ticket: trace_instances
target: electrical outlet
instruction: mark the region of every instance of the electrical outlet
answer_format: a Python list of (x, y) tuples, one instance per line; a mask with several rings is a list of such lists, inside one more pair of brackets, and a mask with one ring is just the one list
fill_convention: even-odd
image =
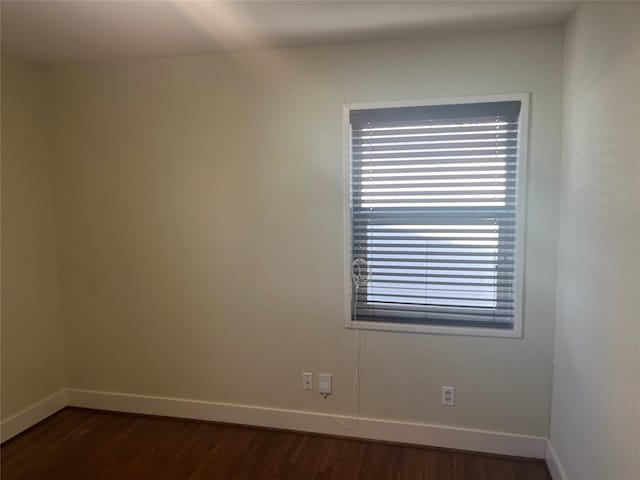
[(449, 406), (455, 406), (455, 387), (451, 386), (442, 386), (441, 397), (441, 401), (442, 405)]
[(312, 391), (313, 389), (313, 373), (306, 372), (302, 372), (302, 386), (303, 390), (307, 390)]

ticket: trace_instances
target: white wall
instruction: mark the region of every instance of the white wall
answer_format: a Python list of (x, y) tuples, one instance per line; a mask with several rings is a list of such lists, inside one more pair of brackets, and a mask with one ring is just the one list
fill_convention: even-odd
[[(318, 411), (351, 412), (351, 383), (356, 345), (354, 331), (344, 329), (341, 112), (343, 102), (352, 102), (525, 92), (532, 94), (524, 339), (479, 338), (376, 332), (363, 332), (362, 416), (410, 420), (539, 435), (548, 434), (555, 304), (556, 212), (560, 150), (562, 29), (557, 26), (328, 47), (276, 50), (54, 68), (50, 71), (59, 251), (70, 387), (167, 396)], [(335, 393), (327, 400), (300, 389), (300, 371), (333, 372)], [(440, 407), (440, 385), (457, 386), (457, 407)]]
[(1, 416), (3, 420), (63, 388), (65, 384), (61, 326), (58, 307), (59, 298), (52, 197), (50, 182), (50, 167), (46, 131), (45, 81), (42, 69), (18, 61), (2, 58), (2, 140), (2, 268), (1, 373), (2, 377)]
[(638, 307), (640, 259), (640, 4), (609, 4), (584, 4), (569, 23), (566, 36), (564, 96), (565, 114), (561, 228), (559, 256), (558, 305), (551, 439), (570, 480), (637, 480), (640, 476), (640, 311)]

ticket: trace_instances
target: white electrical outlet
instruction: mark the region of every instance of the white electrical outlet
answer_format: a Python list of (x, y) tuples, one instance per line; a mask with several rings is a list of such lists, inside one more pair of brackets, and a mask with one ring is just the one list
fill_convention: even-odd
[(449, 406), (455, 406), (455, 387), (451, 386), (442, 386), (441, 397), (441, 401), (442, 405)]
[(306, 372), (302, 372), (302, 386), (303, 390), (307, 390), (312, 391), (313, 389), (313, 373)]

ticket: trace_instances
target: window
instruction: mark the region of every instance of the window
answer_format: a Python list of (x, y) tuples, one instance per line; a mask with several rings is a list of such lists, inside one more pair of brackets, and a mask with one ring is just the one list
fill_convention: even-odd
[(351, 287), (351, 304), (348, 319), (349, 326), (379, 329), (506, 336), (519, 336), (521, 331), (521, 298), (524, 165), (527, 95), (512, 95), (416, 106), (350, 106), (346, 108), (350, 137), (350, 249), (349, 276)]

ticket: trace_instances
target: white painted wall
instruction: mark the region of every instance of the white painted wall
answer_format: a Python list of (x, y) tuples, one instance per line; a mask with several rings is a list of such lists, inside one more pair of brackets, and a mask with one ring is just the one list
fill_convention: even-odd
[(617, 4), (609, 2), (605, 4), (584, 4), (570, 21), (566, 33), (564, 96), (565, 114), (561, 228), (559, 258), (558, 304), (551, 439), (570, 480), (637, 480), (640, 476), (640, 311), (638, 307), (640, 259), (640, 3)]
[(2, 176), (2, 249), (1, 284), (2, 306), (1, 337), (1, 416), (3, 420), (36, 403), (65, 387), (64, 366), (61, 325), (58, 307), (59, 298), (49, 156), (46, 131), (45, 79), (41, 68), (3, 57), (2, 62), (1, 132)]
[[(524, 339), (477, 338), (363, 331), (362, 415), (539, 435), (548, 434), (555, 304), (556, 218), (560, 152), (562, 29), (557, 26), (312, 48), (274, 50), (52, 68), (50, 75), (58, 239), (70, 387), (319, 411), (351, 413), (351, 385), (355, 352), (355, 332), (344, 328), (341, 119), (342, 103), (523, 92), (532, 92)], [(328, 400), (300, 389), (300, 371), (333, 372), (335, 393)], [(440, 385), (457, 386), (457, 407), (440, 407)]]

